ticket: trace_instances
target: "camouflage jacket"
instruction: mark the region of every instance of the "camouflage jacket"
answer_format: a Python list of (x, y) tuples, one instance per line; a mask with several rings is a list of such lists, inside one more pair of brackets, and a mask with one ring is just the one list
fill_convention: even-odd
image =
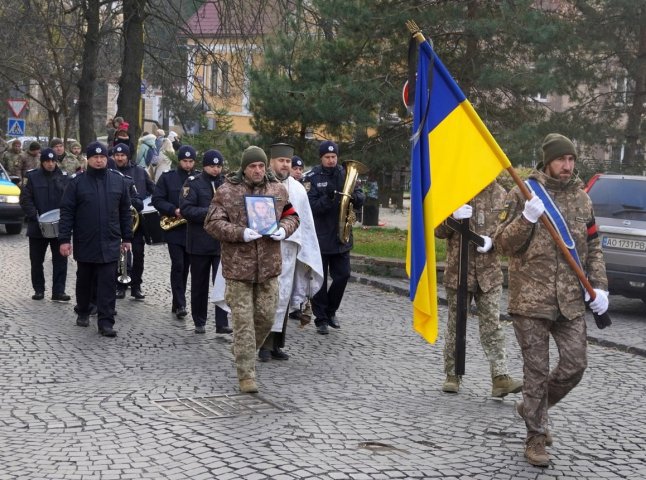
[[(561, 315), (569, 319), (580, 317), (585, 313), (583, 290), (578, 279), (540, 220), (535, 225), (522, 218), (525, 200), (517, 186), (509, 192), (494, 239), (500, 252), (509, 256), (509, 313), (532, 317), (555, 320)], [(605, 266), (590, 198), (582, 189), (582, 181), (574, 177), (566, 184), (554, 179), (539, 171), (535, 171), (529, 176), (542, 184), (561, 212), (574, 239), (578, 255), (592, 287), (608, 290)]]
[(18, 152), (17, 153), (10, 149), (8, 149), (3, 153), (1, 162), (9, 175), (21, 176), (21, 169), (22, 165), (25, 160), (26, 153), (22, 151)]
[(225, 181), (216, 191), (206, 216), (204, 227), (209, 234), (221, 242), (222, 275), (226, 279), (259, 283), (281, 274), (282, 264), (280, 241), (276, 241), (267, 236), (250, 242), (244, 242), (243, 233), (248, 224), (248, 220), (245, 205), (245, 195), (266, 195), (275, 197), (276, 214), (279, 221), (279, 226), (285, 229), (287, 238), (299, 227), (299, 218), (289, 201), (287, 190), (280, 182), (267, 179), (260, 185), (252, 185), (244, 181), (238, 182), (228, 175)]
[(77, 157), (70, 153), (66, 151), (58, 160), (60, 168), (64, 171), (71, 175), (75, 173), (84, 167), (81, 161)]
[[(498, 217), (504, 206), (506, 192), (503, 187), (494, 181), (468, 203), (473, 207), (473, 214), (468, 225), (473, 232), (493, 238), (498, 222)], [(468, 274), (468, 291), (477, 292), (479, 287), (484, 293), (503, 284), (503, 278), (499, 256), (494, 247), (488, 253), (480, 253), (476, 251), (476, 246), (470, 242), (468, 252), (469, 263)], [(457, 289), (458, 278), (460, 235), (450, 228), (444, 222), (435, 229), (435, 237), (447, 239), (447, 257), (443, 283), (446, 287)]]

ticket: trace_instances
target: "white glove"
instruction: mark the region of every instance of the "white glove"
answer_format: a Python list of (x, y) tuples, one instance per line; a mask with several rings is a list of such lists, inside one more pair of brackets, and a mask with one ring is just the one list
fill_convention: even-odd
[[(608, 292), (600, 289), (593, 289), (596, 295), (595, 300), (590, 303), (589, 306), (592, 311), (598, 315), (603, 315), (607, 310), (609, 306)], [(585, 293), (585, 300), (586, 302), (590, 300), (590, 297), (587, 291)]]
[(245, 242), (250, 242), (254, 240), (258, 239), (262, 237), (262, 235), (257, 232), (256, 231), (246, 227), (243, 233), (243, 238)]
[(534, 194), (531, 199), (525, 202), (525, 206), (523, 212), (523, 216), (531, 223), (536, 223), (541, 215), (545, 212), (545, 207), (541, 199)]
[(471, 206), (467, 204), (466, 204), (456, 209), (458, 210), (454, 211), (452, 215), (454, 219), (458, 220), (467, 219), (471, 218), (472, 214), (472, 210), (473, 210)]
[(271, 238), (276, 241), (280, 241), (284, 239), (286, 236), (285, 228), (281, 227), (278, 230), (270, 235)]
[(482, 247), (478, 247), (476, 248), (477, 252), (484, 253), (488, 252), (492, 249), (493, 245), (492, 239), (488, 236), (483, 235), (482, 237), (484, 240), (484, 246)]

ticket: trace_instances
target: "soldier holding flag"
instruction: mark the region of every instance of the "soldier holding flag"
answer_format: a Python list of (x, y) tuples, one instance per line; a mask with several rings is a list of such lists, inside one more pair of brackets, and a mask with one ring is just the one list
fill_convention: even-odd
[[(494, 242), (502, 253), (509, 256), (509, 312), (522, 353), (524, 365), (523, 402), (517, 403), (517, 411), (526, 423), (525, 455), (530, 465), (549, 466), (549, 456), (545, 448), (552, 445), (552, 438), (548, 429), (548, 409), (563, 399), (580, 381), (587, 366), (587, 343), (584, 301), (589, 294), (581, 286), (583, 282), (571, 267), (566, 264), (564, 255), (556, 247), (545, 225), (538, 222), (545, 211), (558, 228), (559, 234), (578, 265), (586, 273), (594, 298), (589, 305), (595, 315), (604, 315), (608, 308), (608, 284), (600, 241), (598, 237), (591, 199), (582, 189), (582, 184), (574, 169), (577, 153), (572, 141), (561, 134), (548, 134), (542, 143), (543, 158), (526, 182), (535, 194), (527, 201), (518, 186), (509, 192), (504, 210), (500, 216), (501, 223), (494, 236)], [(559, 358), (554, 368), (550, 370), (550, 335), (558, 348)], [(603, 328), (611, 322), (607, 318), (607, 323), (598, 327)]]

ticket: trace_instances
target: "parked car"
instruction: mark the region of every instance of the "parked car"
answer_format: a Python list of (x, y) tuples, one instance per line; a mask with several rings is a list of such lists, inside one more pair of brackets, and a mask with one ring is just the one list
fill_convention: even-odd
[(24, 219), (24, 214), (19, 202), (20, 189), (10, 178), (3, 166), (0, 163), (0, 224), (4, 224), (7, 234), (13, 235), (20, 234)]
[(639, 298), (646, 302), (646, 177), (615, 174), (597, 174), (589, 181), (586, 190), (592, 199), (597, 225), (605, 260), (610, 292), (632, 298)]

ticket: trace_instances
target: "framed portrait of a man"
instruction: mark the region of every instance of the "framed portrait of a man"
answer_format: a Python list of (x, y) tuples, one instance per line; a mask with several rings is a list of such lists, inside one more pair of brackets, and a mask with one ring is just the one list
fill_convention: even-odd
[(278, 223), (275, 206), (275, 199), (273, 196), (251, 195), (245, 195), (245, 206), (248, 220), (247, 227), (263, 235), (270, 235), (278, 230)]

